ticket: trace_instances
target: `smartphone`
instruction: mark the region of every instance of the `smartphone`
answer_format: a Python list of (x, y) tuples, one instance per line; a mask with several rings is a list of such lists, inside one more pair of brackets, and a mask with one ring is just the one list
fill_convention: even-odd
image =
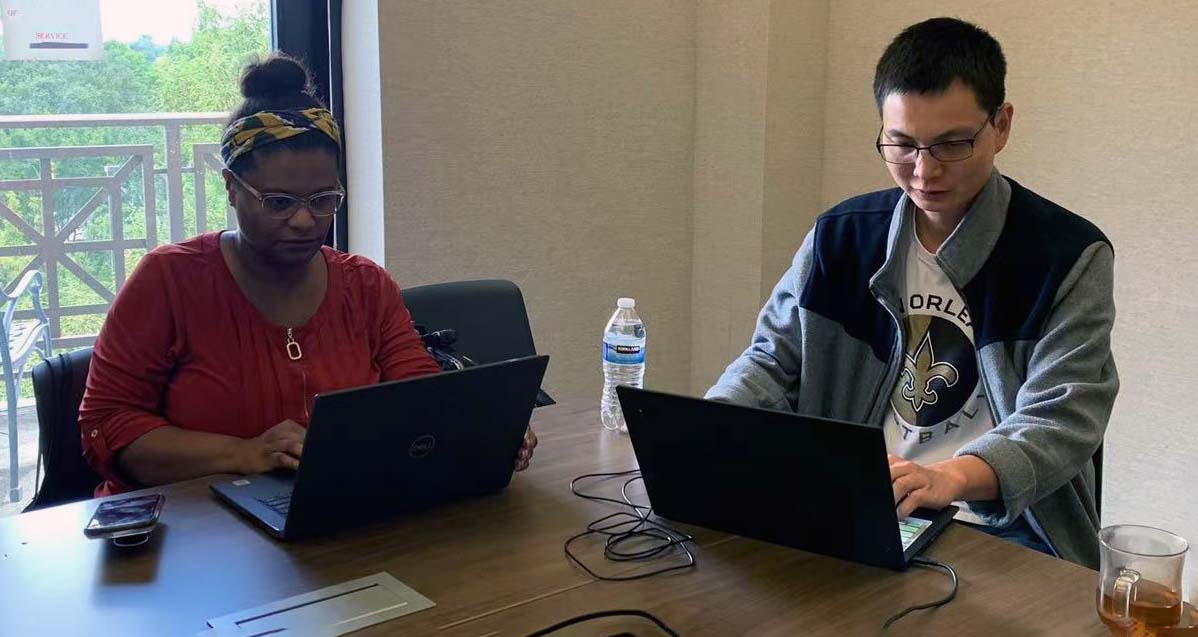
[(100, 504), (84, 530), (85, 535), (92, 538), (111, 537), (115, 534), (129, 534), (141, 531), (148, 532), (157, 522), (163, 506), (165, 498), (161, 493), (106, 501)]

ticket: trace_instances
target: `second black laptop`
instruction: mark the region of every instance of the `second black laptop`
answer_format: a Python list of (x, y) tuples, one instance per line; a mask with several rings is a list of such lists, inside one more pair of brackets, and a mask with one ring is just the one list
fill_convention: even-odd
[(878, 428), (620, 386), (617, 391), (653, 512), (666, 518), (858, 562), (901, 570), (950, 522), (957, 509), (951, 506), (939, 511), (920, 509), (904, 521), (897, 520), (883, 432)]

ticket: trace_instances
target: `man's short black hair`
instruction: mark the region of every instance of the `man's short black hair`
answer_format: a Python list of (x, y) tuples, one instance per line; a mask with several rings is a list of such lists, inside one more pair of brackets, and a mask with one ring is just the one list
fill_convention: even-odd
[(877, 63), (873, 88), (879, 113), (886, 98), (893, 93), (935, 94), (944, 92), (955, 81), (959, 81), (974, 92), (979, 106), (992, 115), (1005, 101), (1006, 61), (1000, 45), (988, 32), (973, 24), (954, 18), (941, 17), (927, 20), (906, 28), (891, 42)]

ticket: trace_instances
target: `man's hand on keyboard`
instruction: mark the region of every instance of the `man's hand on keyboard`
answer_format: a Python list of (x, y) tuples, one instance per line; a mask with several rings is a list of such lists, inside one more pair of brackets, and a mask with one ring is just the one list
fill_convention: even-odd
[(899, 520), (907, 517), (917, 508), (941, 509), (960, 499), (965, 486), (965, 477), (947, 467), (934, 465), (923, 466), (894, 455), (888, 455), (893, 491)]

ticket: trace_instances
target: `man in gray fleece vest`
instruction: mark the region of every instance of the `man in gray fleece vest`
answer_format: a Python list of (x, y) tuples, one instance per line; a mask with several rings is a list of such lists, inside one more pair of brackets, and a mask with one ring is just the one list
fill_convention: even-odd
[(999, 174), (993, 161), (1009, 140), (1015, 110), (1005, 99), (1005, 59), (998, 43), (982, 29), (956, 19), (937, 18), (908, 27), (890, 44), (877, 65), (873, 89), (882, 121), (876, 147), (898, 187), (849, 199), (820, 216), (760, 314), (752, 342), (707, 393), (707, 398), (876, 425), (885, 431), (896, 506), (902, 518), (918, 507), (962, 506), (957, 519), (992, 534), (1092, 568), (1098, 567), (1098, 520), (1092, 457), (1102, 441), (1119, 385), (1109, 341), (1114, 318), (1112, 246), (1096, 226)]

